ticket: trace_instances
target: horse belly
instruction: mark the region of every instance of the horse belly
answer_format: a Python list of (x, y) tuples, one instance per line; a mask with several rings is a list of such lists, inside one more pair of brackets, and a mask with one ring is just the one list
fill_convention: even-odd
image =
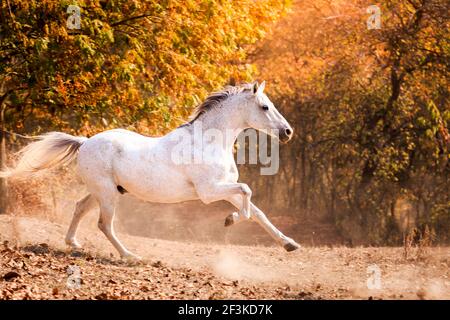
[(120, 185), (128, 192), (138, 198), (145, 201), (163, 203), (174, 203), (197, 199), (197, 195), (193, 186), (182, 173), (164, 166), (159, 165), (156, 167), (149, 167), (140, 169), (135, 167), (121, 170), (115, 169)]

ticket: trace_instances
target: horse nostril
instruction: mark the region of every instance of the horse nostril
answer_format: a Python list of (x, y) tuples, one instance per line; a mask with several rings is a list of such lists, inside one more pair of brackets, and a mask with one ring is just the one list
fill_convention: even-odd
[(285, 129), (285, 133), (287, 136), (291, 136), (292, 132), (292, 130), (288, 128)]

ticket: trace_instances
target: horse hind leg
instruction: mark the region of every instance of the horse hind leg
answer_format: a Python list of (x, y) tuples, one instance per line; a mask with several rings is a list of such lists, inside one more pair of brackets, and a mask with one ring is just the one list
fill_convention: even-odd
[[(99, 199), (100, 207), (100, 217), (98, 223), (99, 228), (120, 254), (122, 258), (126, 259), (137, 260), (141, 260), (141, 258), (127, 250), (121, 243), (115, 234), (113, 222), (114, 222), (115, 210), (117, 198), (117, 194), (114, 194), (112, 197), (106, 197)], [(119, 191), (115, 190), (116, 193)]]
[(65, 239), (66, 244), (70, 246), (75, 249), (81, 248), (81, 246), (76, 239), (76, 233), (79, 225), (82, 219), (89, 211), (91, 209), (96, 205), (96, 201), (92, 195), (88, 194), (77, 202), (73, 215), (73, 217)]

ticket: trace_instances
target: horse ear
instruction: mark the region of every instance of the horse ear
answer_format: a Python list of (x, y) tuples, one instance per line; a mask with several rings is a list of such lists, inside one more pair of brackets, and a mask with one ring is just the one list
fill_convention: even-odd
[(259, 81), (256, 81), (252, 83), (252, 90), (253, 94), (256, 94), (258, 90), (259, 85), (258, 82)]
[(263, 81), (259, 86), (257, 89), (257, 93), (259, 94), (263, 93), (265, 86), (265, 81)]

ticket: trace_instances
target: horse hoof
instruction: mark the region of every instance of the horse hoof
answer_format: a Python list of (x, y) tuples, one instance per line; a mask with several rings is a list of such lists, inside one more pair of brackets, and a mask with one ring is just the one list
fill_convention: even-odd
[(290, 242), (286, 244), (285, 243), (284, 247), (287, 252), (290, 252), (296, 250), (300, 248), (300, 245), (294, 242), (295, 243), (290, 243)]
[(122, 258), (124, 260), (132, 262), (138, 262), (142, 261), (142, 258), (140, 256), (130, 253), (129, 253), (122, 255), (121, 259)]
[(76, 240), (74, 241), (66, 241), (66, 243), (70, 248), (72, 250), (81, 250), (82, 248), (82, 247)]
[(232, 213), (231, 215), (227, 216), (225, 220), (224, 226), (227, 227), (233, 225), (234, 221)]

